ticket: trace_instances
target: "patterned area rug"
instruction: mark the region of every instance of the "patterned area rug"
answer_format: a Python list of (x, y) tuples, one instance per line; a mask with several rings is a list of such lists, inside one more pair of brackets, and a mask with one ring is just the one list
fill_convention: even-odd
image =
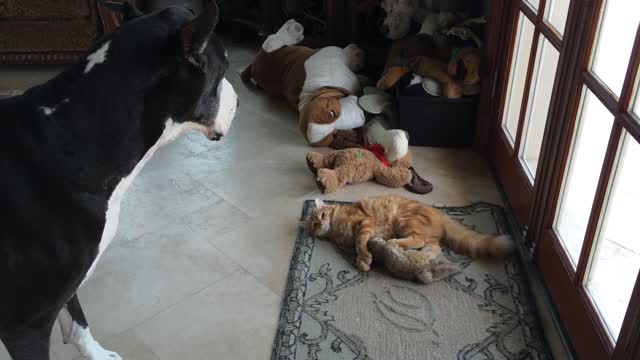
[[(341, 252), (329, 242), (313, 238), (301, 231), (298, 235), (271, 359), (408, 359), (449, 359), (468, 360), (503, 359), (551, 359), (530, 300), (530, 297), (518, 257), (502, 261), (473, 260), (446, 250), (436, 261), (456, 263), (464, 269), (462, 273), (430, 285), (423, 285), (392, 278), (382, 270), (375, 269), (368, 273), (360, 273), (353, 264), (353, 257)], [(502, 208), (487, 203), (478, 203), (467, 207), (443, 208), (450, 216), (479, 231), (490, 233), (508, 233)], [(314, 206), (312, 200), (304, 204), (303, 219), (310, 214)]]

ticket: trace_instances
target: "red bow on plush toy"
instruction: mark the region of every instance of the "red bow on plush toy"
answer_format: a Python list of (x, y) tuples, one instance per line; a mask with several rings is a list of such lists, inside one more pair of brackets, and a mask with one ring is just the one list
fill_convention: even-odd
[(384, 155), (385, 151), (384, 147), (380, 144), (373, 144), (368, 146), (367, 145), (366, 149), (373, 153), (386, 167), (390, 167), (390, 165), (388, 161), (385, 157)]

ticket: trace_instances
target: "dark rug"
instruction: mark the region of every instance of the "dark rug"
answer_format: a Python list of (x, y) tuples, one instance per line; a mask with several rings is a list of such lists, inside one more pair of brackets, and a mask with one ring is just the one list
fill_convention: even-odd
[[(353, 258), (341, 252), (329, 242), (313, 238), (300, 230), (291, 264), (272, 355), (272, 359), (451, 359), (466, 360), (521, 359), (551, 359), (546, 343), (540, 329), (521, 265), (517, 257), (504, 260), (473, 260), (446, 250), (436, 261), (456, 263), (465, 270), (461, 273), (434, 284), (426, 285), (395, 279), (382, 270), (375, 269), (367, 273), (360, 273), (353, 264)], [(484, 203), (479, 203), (464, 207), (448, 207), (440, 209), (464, 224), (481, 232), (494, 233), (508, 233), (507, 224), (501, 207)], [(313, 209), (313, 201), (307, 201), (304, 206), (302, 218), (306, 218)]]

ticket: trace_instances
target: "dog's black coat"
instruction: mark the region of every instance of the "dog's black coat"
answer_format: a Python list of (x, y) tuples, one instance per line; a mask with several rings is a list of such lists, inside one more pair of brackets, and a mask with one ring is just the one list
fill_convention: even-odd
[(223, 45), (212, 33), (217, 17), (217, 7), (196, 18), (190, 11), (176, 7), (133, 19), (97, 43), (91, 54), (110, 42), (105, 62), (97, 64), (86, 74), (88, 60), (81, 61), (50, 81), (26, 91), (24, 95), (0, 101), (0, 121), (4, 137), (0, 144), (0, 204), (2, 223), (0, 227), (0, 337), (15, 360), (49, 359), (49, 337), (54, 320), (65, 304), (75, 322), (84, 327), (86, 323), (75, 294), (97, 256), (109, 198), (120, 180), (128, 175), (161, 134), (169, 117), (176, 123), (190, 121), (211, 127), (217, 106), (217, 89), (228, 66)]

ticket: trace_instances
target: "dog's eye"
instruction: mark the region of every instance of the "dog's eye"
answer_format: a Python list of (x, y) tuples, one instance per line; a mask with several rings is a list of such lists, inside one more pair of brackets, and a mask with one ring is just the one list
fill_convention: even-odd
[(335, 119), (336, 115), (335, 111), (331, 110), (330, 113), (331, 118), (334, 119)]

